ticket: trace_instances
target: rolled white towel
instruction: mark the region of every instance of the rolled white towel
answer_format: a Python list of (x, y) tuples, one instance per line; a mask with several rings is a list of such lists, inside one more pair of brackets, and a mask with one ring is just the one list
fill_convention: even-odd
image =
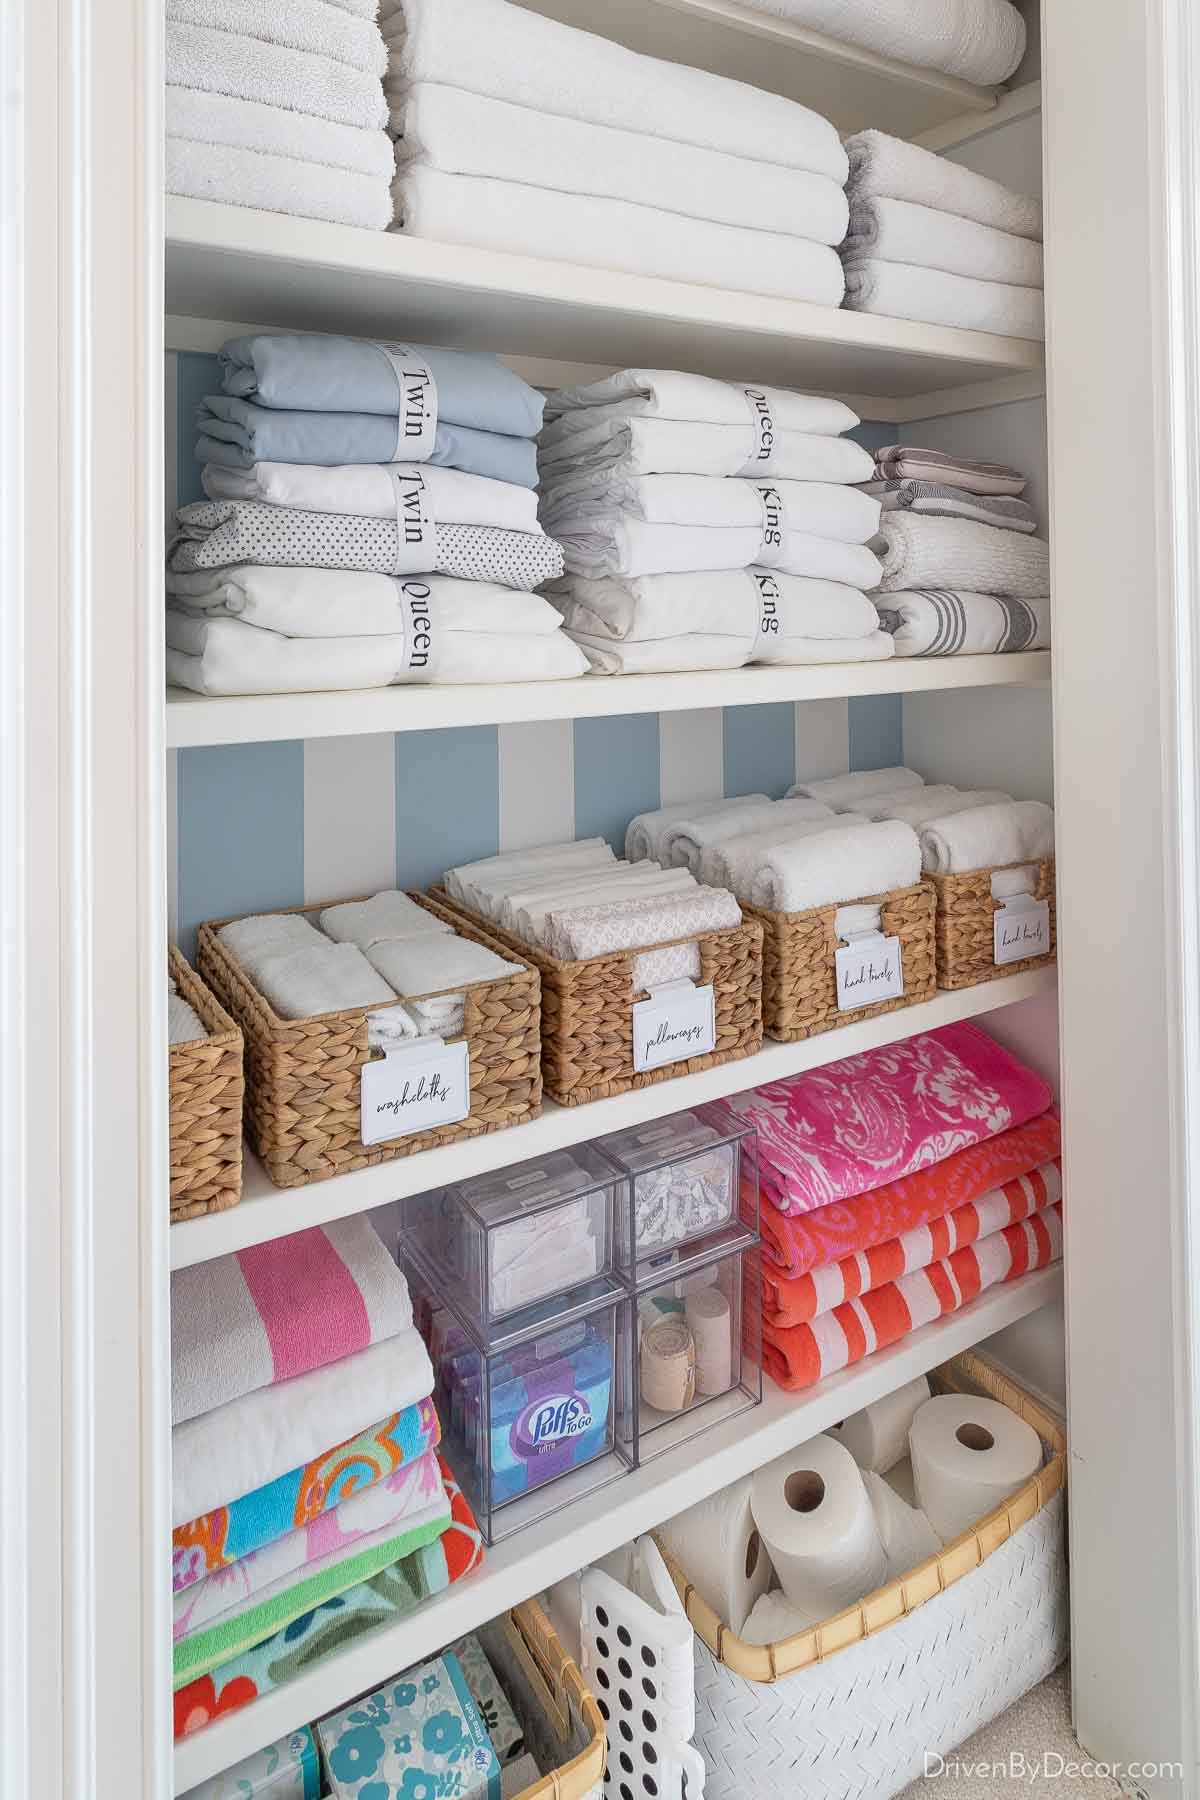
[(903, 822), (890, 821), (821, 832), (806, 839), (798, 837), (764, 853), (749, 888), (752, 903), (769, 911), (800, 912), (827, 905), (848, 903), (917, 884), (921, 874), (921, 851), (915, 831)]
[(937, 796), (933, 798), (933, 790), (928, 788), (915, 798), (892, 796), (869, 816), (876, 821), (900, 819), (918, 829), (929, 822), (967, 810), (1004, 803), (1012, 799), (1011, 795), (999, 790), (940, 790)]
[(319, 916), (320, 929), (335, 942), (349, 942), (366, 951), (380, 941), (452, 932), (453, 926), (419, 905), (403, 892), (390, 889), (377, 894), (365, 901), (344, 903), (324, 909)]
[(953, 874), (1046, 859), (1054, 853), (1054, 816), (1052, 808), (1041, 801), (1009, 801), (936, 818), (926, 823), (919, 834), (923, 868), (934, 873)]
[[(746, 835), (746, 822), (735, 813), (725, 818), (705, 833), (705, 840), (701, 846), (695, 872), (701, 881), (712, 886), (725, 886), (725, 845)], [(786, 835), (793, 827), (833, 821), (838, 816), (824, 803), (797, 796), (772, 803), (771, 811), (754, 833), (761, 836), (772, 832), (779, 836)]]
[(878, 769), (854, 772), (837, 776), (796, 783), (788, 791), (788, 797), (799, 795), (819, 800), (836, 809), (843, 805), (848, 806), (865, 797), (925, 786), (924, 777), (905, 766), (890, 766)]
[(503, 979), (522, 972), (522, 965), (503, 958), (485, 946), (456, 934), (438, 935), (418, 938), (389, 940), (375, 943), (367, 953), (367, 961), (395, 992), (405, 997), (435, 995), (463, 986)]
[(705, 818), (766, 803), (769, 798), (764, 793), (717, 799), (679, 802), (637, 815), (628, 825), (625, 842), (626, 857), (632, 862), (649, 859), (662, 860), (662, 841), (667, 830), (676, 821), (691, 818)]
[(391, 1002), (397, 995), (371, 966), (359, 948), (349, 943), (337, 944), (321, 939), (316, 945), (262, 958), (258, 967), (257, 986), (281, 1019), (299, 1019)]
[(170, 1045), (194, 1041), (208, 1037), (207, 1029), (191, 1005), (172, 990), (168, 995), (168, 1037)]
[(726, 887), (742, 900), (752, 902), (755, 877), (767, 853), (797, 840), (809, 838), (831, 830), (847, 831), (866, 827), (869, 821), (850, 814), (830, 815), (823, 819), (814, 819), (806, 823), (794, 823), (786, 829), (773, 827), (729, 838), (716, 848), (712, 859), (714, 884)]
[(257, 982), (262, 962), (295, 950), (316, 949), (325, 942), (321, 934), (304, 915), (293, 913), (257, 915), (233, 921), (221, 927), (216, 936), (253, 982)]
[(935, 817), (941, 809), (941, 802), (950, 803), (960, 790), (950, 784), (933, 784), (917, 790), (903, 788), (870, 794), (844, 807), (844, 813), (856, 815), (871, 822), (899, 816), (912, 824), (908, 811), (893, 811), (894, 808), (915, 806), (919, 808), (931, 804), (934, 810), (926, 813), (925, 817)]
[(685, 867), (696, 875), (701, 854), (705, 846), (742, 831), (771, 823), (776, 802), (768, 799), (742, 809), (733, 815), (691, 814), (671, 821), (662, 834), (660, 842), (661, 860), (668, 867)]

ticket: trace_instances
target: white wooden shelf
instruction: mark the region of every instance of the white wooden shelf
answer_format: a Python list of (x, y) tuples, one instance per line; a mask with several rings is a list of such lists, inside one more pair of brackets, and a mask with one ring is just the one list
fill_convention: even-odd
[(174, 688), (167, 689), (166, 734), (168, 746), (180, 747), (421, 730), (469, 725), (663, 712), (709, 707), (993, 686), (1029, 686), (1047, 683), (1050, 676), (1050, 651), (1000, 655), (898, 659), (872, 664), (838, 664), (614, 677), (588, 676), (567, 681), (468, 686), (401, 686), (374, 690), (211, 699)]
[(221, 1719), (175, 1747), (175, 1793), (181, 1793), (297, 1727), (310, 1722), (437, 1651), (441, 1647), (752, 1470), (834, 1425), (841, 1419), (1060, 1297), (1062, 1272), (1056, 1265), (986, 1292), (959, 1311), (918, 1330), (895, 1345), (801, 1393), (788, 1395), (766, 1378), (762, 1407), (722, 1422), (703, 1437), (572, 1504), (548, 1520), (487, 1551), (481, 1568), (412, 1614), (320, 1663), (282, 1688)]
[(423, 342), (602, 365), (671, 367), (786, 386), (894, 398), (962, 387), (1045, 368), (1041, 342), (886, 318), (834, 308), (453, 245), (174, 196), (166, 200), (166, 307), (169, 314), (274, 327), (408, 338)]
[(247, 1147), (242, 1201), (236, 1207), (172, 1225), (170, 1233), (171, 1266), (178, 1269), (454, 1182), (732, 1094), (960, 1020), (970, 1019), (1054, 989), (1057, 972), (1052, 965), (936, 996), (929, 1001), (790, 1044), (771, 1042), (751, 1057), (584, 1106), (563, 1107), (547, 1101), (539, 1119), (297, 1188), (281, 1189), (272, 1184), (258, 1158)]

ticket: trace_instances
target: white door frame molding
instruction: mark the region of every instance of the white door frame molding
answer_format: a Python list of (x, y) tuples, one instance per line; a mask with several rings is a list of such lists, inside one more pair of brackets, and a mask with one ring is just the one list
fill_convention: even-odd
[(2, 284), (0, 295), (0, 503), (4, 524), (0, 661), (0, 1160), (5, 1201), (0, 1219), (0, 1601), (0, 1792), (13, 1796), (162, 1800), (171, 1793), (168, 1568), (167, 1250), (161, 620), (161, 6), (145, 0), (9, 0), (0, 8)]

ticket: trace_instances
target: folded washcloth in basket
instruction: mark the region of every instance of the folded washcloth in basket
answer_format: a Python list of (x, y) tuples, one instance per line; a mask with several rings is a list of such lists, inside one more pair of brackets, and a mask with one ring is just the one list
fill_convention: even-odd
[(1050, 642), (1050, 602), (1048, 598), (1020, 598), (951, 589), (891, 591), (876, 598), (880, 627), (893, 637), (897, 656), (921, 656), (1006, 653), (1047, 648)]
[(828, 829), (806, 838), (795, 837), (763, 852), (750, 884), (748, 898), (755, 905), (775, 912), (802, 912), (817, 907), (848, 902), (916, 885), (921, 876), (921, 854), (915, 830), (901, 821)]
[[(589, 578), (577, 574), (556, 585), (550, 597), (560, 607), (568, 632), (587, 638), (647, 641), (689, 635), (727, 635), (744, 641), (747, 660), (773, 659), (776, 638), (866, 638), (879, 628), (875, 607), (859, 588), (840, 581), (728, 565), (690, 574), (664, 573)], [(830, 548), (866, 557), (875, 573), (866, 572), (869, 586), (878, 581), (878, 561), (862, 547), (834, 546)]]
[(207, 1036), (207, 1030), (199, 1016), (190, 1004), (172, 990), (168, 995), (167, 1007), (168, 1039), (170, 1045), (200, 1040)]
[(864, 493), (878, 500), (883, 512), (898, 510), (934, 516), (970, 518), (984, 524), (1030, 533), (1037, 529), (1037, 517), (1030, 503), (1014, 497), (976, 494), (943, 481), (929, 481), (904, 478), (875, 480), (862, 485)]
[(226, 568), (166, 573), (170, 609), (194, 619), (230, 619), (289, 638), (341, 639), (402, 634), (414, 612), (429, 614), (423, 627), (439, 638), (444, 634), (540, 635), (558, 632), (562, 615), (543, 597), (486, 581), (435, 575), (393, 576), (374, 571), (259, 566), (247, 562)]
[(518, 532), (538, 532), (537, 497), (530, 489), (432, 464), (352, 464), (336, 467), (265, 461), (244, 470), (208, 464), (201, 470), (201, 485), (211, 500), (255, 501), (299, 510), (395, 520), (398, 506), (397, 485), (410, 486), (420, 483), (433, 523), (487, 526)]
[(897, 793), (903, 789), (924, 787), (924, 777), (905, 766), (890, 766), (793, 784), (788, 791), (788, 797), (799, 795), (819, 800), (834, 808), (851, 805), (871, 795)]
[(1003, 803), (978, 807), (925, 822), (919, 835), (924, 868), (932, 873), (957, 874), (998, 866), (1041, 861), (1054, 855), (1054, 813), (1044, 802), (1010, 800)]
[(561, 960), (578, 960), (626, 949), (657, 945), (678, 938), (687, 938), (740, 925), (742, 916), (735, 898), (723, 890), (699, 887), (682, 894), (643, 899), (624, 899), (587, 907), (572, 908), (548, 914), (546, 934), (547, 948)]
[(918, 145), (872, 129), (851, 135), (844, 144), (851, 165), (847, 185), (852, 205), (863, 198), (882, 197), (905, 200), (1039, 242), (1042, 237), (1042, 210), (1040, 202)]
[(1020, 496), (1027, 485), (1025, 476), (1018, 470), (1009, 466), (908, 444), (895, 444), (880, 448), (875, 454), (878, 475), (886, 479), (908, 479), (943, 483), (978, 495), (991, 497)]
[(630, 861), (653, 859), (662, 861), (663, 840), (668, 828), (678, 820), (707, 818), (721, 813), (738, 811), (765, 803), (769, 799), (764, 793), (718, 799), (679, 802), (637, 815), (628, 825), (625, 841), (625, 854)]
[[(168, 16), (164, 40), (164, 71), (166, 83), (292, 109), (351, 127), (369, 130), (387, 126), (388, 111), (378, 71), (368, 71), (327, 55), (208, 24), (194, 24)], [(268, 8), (273, 16), (280, 16), (280, 9)]]
[(320, 929), (334, 941), (354, 943), (365, 952), (381, 941), (453, 932), (453, 926), (400, 891), (389, 890), (377, 894), (364, 901), (343, 903), (324, 909), (319, 916)]
[(229, 953), (241, 966), (251, 981), (257, 982), (263, 961), (298, 950), (319, 948), (323, 942), (321, 934), (304, 915), (297, 913), (277, 913), (253, 916), (233, 921), (220, 927), (216, 935)]
[(504, 959), (486, 946), (456, 934), (437, 934), (415, 938), (391, 939), (374, 943), (366, 954), (371, 966), (382, 975), (394, 991), (404, 996), (441, 995), (443, 991), (479, 983), (500, 980), (522, 972), (522, 965)]
[(905, 513), (888, 513), (880, 521), (882, 577), (879, 586), (883, 593), (903, 590), (946, 589), (1016, 597), (1029, 600), (1044, 598), (1050, 591), (1049, 550), (1045, 540), (961, 519), (923, 517)]
[(316, 945), (262, 958), (258, 968), (257, 986), (281, 1019), (301, 1019), (395, 1000), (395, 992), (382, 980), (355, 944), (321, 942)]
[(833, 822), (838, 816), (822, 802), (796, 796), (771, 803), (771, 811), (760, 818), (756, 814), (744, 819), (735, 812), (705, 823), (695, 870), (700, 881), (712, 886), (726, 886), (726, 845), (750, 835), (758, 837), (773, 833), (779, 837), (787, 835), (796, 827)]
[(845, 307), (879, 315), (1039, 341), (1045, 337), (1044, 304), (1041, 289), (972, 278), (943, 271), (871, 257), (845, 260)]
[(873, 259), (934, 269), (975, 279), (1040, 289), (1043, 284), (1043, 251), (1039, 242), (928, 206), (886, 197), (862, 196), (851, 206), (848, 232), (840, 250), (846, 262)]
[(880, 508), (867, 483), (862, 489), (826, 481), (795, 481), (680, 474), (618, 476), (584, 468), (543, 482), (539, 504), (543, 522), (551, 529), (556, 518), (568, 512), (582, 520), (606, 519), (615, 512), (649, 524), (726, 528), (756, 526), (761, 530), (784, 529), (851, 545), (866, 544), (878, 529)]

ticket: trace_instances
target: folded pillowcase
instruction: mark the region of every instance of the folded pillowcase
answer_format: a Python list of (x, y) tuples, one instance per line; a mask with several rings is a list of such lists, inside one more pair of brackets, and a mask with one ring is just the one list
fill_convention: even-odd
[(420, 628), (436, 634), (543, 635), (559, 631), (562, 617), (545, 598), (485, 581), (434, 575), (402, 577), (373, 572), (304, 568), (273, 568), (242, 564), (228, 568), (180, 573), (168, 571), (165, 579), (170, 608), (191, 618), (227, 618), (288, 637), (333, 639), (399, 635), (422, 619)]
[(1012, 653), (1047, 648), (1050, 642), (1050, 603), (1048, 598), (1018, 598), (948, 589), (889, 592), (876, 600), (880, 625), (893, 639), (898, 656), (927, 656)]
[(1039, 801), (1009, 801), (940, 817), (924, 824), (919, 838), (924, 869), (932, 873), (957, 874), (989, 868), (1044, 860), (1054, 854), (1054, 816), (1052, 808)]
[(366, 952), (381, 941), (453, 932), (451, 925), (400, 891), (390, 890), (379, 893), (364, 901), (343, 903), (324, 909), (319, 916), (320, 929), (335, 942), (350, 942)]
[(631, 899), (551, 913), (547, 920), (546, 940), (549, 951), (562, 961), (579, 960), (633, 948), (639, 948), (739, 926), (743, 920), (735, 898), (721, 889), (700, 888), (689, 893), (641, 900)]
[(205, 495), (216, 501), (254, 501), (294, 509), (392, 520), (397, 514), (397, 484), (411, 486), (417, 480), (424, 488), (430, 513), (437, 524), (462, 524), (525, 532), (539, 532), (536, 494), (524, 487), (430, 464), (351, 464), (334, 467), (276, 461), (257, 463), (244, 470), (206, 464), (200, 475)]
[(945, 589), (1029, 599), (1045, 598), (1050, 592), (1049, 548), (1045, 540), (959, 518), (936, 518), (896, 512), (882, 516), (879, 536), (882, 571), (879, 587), (882, 592)]
[(921, 875), (921, 851), (915, 831), (901, 821), (819, 831), (808, 838), (795, 838), (764, 852), (750, 884), (750, 902), (768, 911), (803, 912), (818, 907), (854, 901), (916, 885)]
[(628, 900), (657, 900), (694, 891), (697, 883), (686, 869), (661, 870), (656, 863), (643, 863), (623, 874), (615, 874), (601, 880), (565, 883), (546, 887), (536, 892), (510, 896), (504, 901), (503, 918), (504, 925), (529, 944), (542, 945), (546, 942), (547, 921), (550, 913), (596, 905), (606, 905)]
[(637, 815), (627, 827), (625, 842), (626, 857), (632, 862), (647, 859), (662, 860), (661, 852), (664, 835), (671, 824), (678, 819), (709, 817), (721, 813), (738, 811), (764, 803), (769, 799), (765, 794), (752, 794), (708, 801), (680, 802)]
[(417, 938), (395, 939), (374, 943), (367, 953), (369, 964), (402, 996), (438, 995), (444, 990), (503, 979), (523, 972), (522, 965), (504, 959), (485, 946), (459, 935), (437, 935)]

